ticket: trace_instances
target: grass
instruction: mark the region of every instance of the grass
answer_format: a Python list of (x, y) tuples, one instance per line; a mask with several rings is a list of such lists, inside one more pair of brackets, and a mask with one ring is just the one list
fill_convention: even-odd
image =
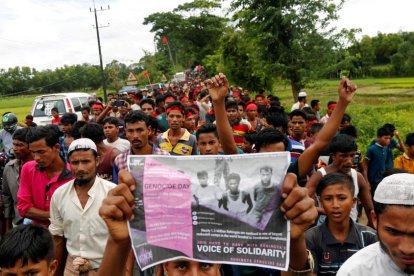
[[(359, 129), (359, 135), (358, 142), (360, 149), (364, 152), (372, 139), (376, 137), (376, 130), (385, 123), (393, 123), (399, 131), (403, 139), (407, 133), (414, 131), (414, 78), (385, 78), (383, 79), (363, 79), (353, 80), (359, 87), (356, 95), (353, 101), (349, 106), (347, 112), (352, 118), (352, 123)], [(308, 94), (308, 103), (313, 99), (319, 99), (322, 107), (321, 114), (325, 114), (326, 104), (329, 100), (336, 100), (338, 80), (320, 80), (309, 85), (305, 90)], [(35, 95), (26, 95), (28, 96), (4, 97), (0, 100), (0, 114), (9, 111), (16, 113), (20, 121), (24, 121), (24, 117), (30, 113), (31, 106)], [(292, 95), (289, 84), (285, 82), (280, 82), (275, 85), (272, 94), (280, 97), (282, 103), (288, 111), (293, 103)], [(99, 90), (98, 95), (103, 94)]]

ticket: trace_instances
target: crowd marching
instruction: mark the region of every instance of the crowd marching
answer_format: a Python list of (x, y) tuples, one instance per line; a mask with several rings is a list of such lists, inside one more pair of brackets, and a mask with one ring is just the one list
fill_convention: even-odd
[[(44, 126), (36, 126), (31, 115), (26, 116), (26, 122), (19, 122), (15, 114), (8, 112), (3, 114), (0, 140), (3, 150), (0, 156), (0, 162), (4, 163), (0, 194), (0, 275), (281, 275), (414, 275), (414, 133), (407, 134), (403, 141), (394, 125), (388, 123), (378, 127), (377, 134), (364, 155), (357, 147), (357, 129), (346, 110), (358, 88), (346, 78), (339, 82), (337, 100), (323, 103), (313, 98), (308, 106), (308, 94), (303, 91), (298, 94), (298, 101), (288, 108), (282, 107), (278, 97), (262, 91), (254, 95), (246, 89), (230, 86), (223, 73), (209, 79), (194, 78), (163, 89), (154, 89), (109, 95), (106, 103), (100, 98), (93, 99), (82, 110), (82, 119), (73, 113), (60, 114), (56, 108), (51, 110), (52, 123)], [(135, 181), (128, 169), (127, 162), (129, 155), (189, 155), (250, 154), (282, 151), (290, 152), (291, 162), (281, 188), (283, 201), (280, 210), (290, 222), (290, 256), (289, 271), (281, 272), (267, 268), (200, 262), (189, 259), (180, 259), (167, 262), (141, 272), (132, 253), (127, 221), (133, 216)], [(199, 182), (194, 194), (210, 192), (221, 198), (220, 208), (229, 209), (232, 201), (239, 200), (245, 204), (244, 212), (255, 214), (260, 221), (260, 199), (270, 194), (257, 186), (252, 193), (239, 190), (240, 176), (230, 172), (224, 165), (209, 184), (207, 171), (200, 171), (197, 175)], [(393, 160), (393, 149), (398, 149), (402, 154)], [(269, 168), (265, 167), (260, 172), (265, 178)], [(218, 187), (222, 177), (227, 187)], [(321, 106), (325, 106), (326, 114), (321, 114)], [(198, 203), (201, 197), (194, 195), (194, 201)], [(273, 186), (269, 197), (276, 194)]]

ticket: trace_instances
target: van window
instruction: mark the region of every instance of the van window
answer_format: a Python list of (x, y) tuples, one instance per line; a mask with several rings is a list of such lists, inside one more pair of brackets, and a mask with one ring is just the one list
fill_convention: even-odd
[(81, 103), (82, 107), (87, 106), (88, 106), (88, 98), (86, 97), (81, 97), (79, 98)]
[(74, 109), (75, 112), (80, 112), (81, 110), (81, 104), (78, 98), (71, 98), (71, 99)]
[(33, 116), (36, 117), (46, 116), (50, 116), (51, 114), (51, 110), (53, 107), (57, 107), (60, 115), (66, 112), (64, 103), (62, 99), (59, 100), (54, 100), (40, 101), (36, 104)]

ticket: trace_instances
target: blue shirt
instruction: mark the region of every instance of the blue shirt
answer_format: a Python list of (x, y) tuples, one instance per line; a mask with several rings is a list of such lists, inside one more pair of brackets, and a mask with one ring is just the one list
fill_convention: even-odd
[(368, 170), (367, 175), (368, 175), (368, 179), (371, 185), (371, 190), (372, 194), (374, 193), (376, 186), (380, 183), (383, 178), (383, 174), (386, 168), (386, 164), (388, 151), (388, 148), (380, 145), (376, 143), (376, 144), (369, 146), (365, 158), (369, 160)]

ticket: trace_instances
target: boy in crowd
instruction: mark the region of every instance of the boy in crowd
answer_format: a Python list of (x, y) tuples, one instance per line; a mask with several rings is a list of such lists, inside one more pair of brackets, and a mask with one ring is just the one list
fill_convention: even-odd
[(382, 127), (377, 130), (377, 141), (374, 145), (369, 146), (366, 154), (364, 165), (364, 169), (365, 177), (371, 186), (371, 194), (374, 195), (376, 187), (381, 181), (383, 177), (383, 174), (386, 168), (388, 146), (390, 143), (391, 136), (389, 130), (383, 127)]
[(405, 148), (405, 153), (394, 160), (394, 168), (406, 170), (409, 173), (414, 174), (414, 133), (410, 133), (406, 135)]
[[(356, 193), (352, 197), (359, 197), (367, 215), (368, 219), (368, 225), (372, 227), (371, 212), (373, 210), (373, 206), (370, 191), (370, 187), (364, 178), (362, 174), (353, 169), (355, 154), (357, 147), (356, 143), (353, 137), (345, 134), (340, 134), (334, 137), (329, 147), (330, 157), (332, 163), (325, 167), (320, 168), (316, 173), (315, 172), (306, 184), (310, 196), (313, 197), (318, 187), (319, 183), (323, 177), (332, 173), (341, 173), (346, 174), (352, 177), (352, 182), (354, 187), (353, 191)], [(353, 206), (350, 216), (354, 221), (357, 221), (358, 213), (356, 206)], [(320, 213), (324, 213), (322, 209)]]
[(140, 107), (143, 112), (149, 116), (153, 116), (155, 117), (154, 111), (155, 109), (155, 105), (154, 101), (150, 98), (146, 98), (148, 99), (143, 99), (140, 103)]
[(290, 139), (300, 143), (306, 148), (306, 145), (310, 146), (311, 142), (310, 143), (310, 138), (308, 137), (306, 132), (307, 124), (307, 116), (305, 112), (299, 109), (294, 109), (290, 114), (290, 118), (289, 125), (291, 132)]
[[(232, 125), (234, 139), (238, 147), (242, 147), (244, 143), (244, 136), (245, 134), (250, 132), (251, 131), (251, 127), (247, 120), (242, 119), (240, 114), (238, 110), (238, 107), (237, 103), (233, 101), (228, 101), (225, 105), (228, 120), (229, 120), (231, 127)], [(216, 118), (218, 118), (217, 114), (216, 113)]]
[(238, 217), (243, 217), (249, 213), (253, 207), (253, 204), (249, 193), (239, 189), (241, 179), (239, 174), (235, 173), (230, 173), (227, 177), (227, 183), (229, 188), (223, 195), (223, 197), (219, 207), (223, 206), (224, 209), (233, 213)]
[(104, 119), (103, 124), (104, 136), (105, 134), (106, 139), (103, 141), (105, 145), (117, 148), (121, 153), (122, 153), (129, 149), (130, 148), (130, 144), (128, 140), (119, 137), (119, 122), (118, 118), (112, 117), (108, 117)]
[(3, 276), (26, 275), (33, 275), (52, 276), (54, 275), (58, 265), (57, 261), (54, 257), (54, 246), (52, 237), (49, 231), (45, 227), (34, 225), (19, 225), (4, 236), (0, 242), (0, 262), (1, 272)]
[(329, 101), (327, 105), (326, 115), (320, 119), (320, 123), (325, 124), (326, 124), (333, 112), (333, 111), (335, 108), (337, 104), (337, 102), (333, 101)]
[(51, 123), (55, 125), (59, 125), (60, 123), (61, 118), (60, 118), (58, 109), (57, 107), (53, 107), (51, 110), (51, 114), (53, 118), (51, 122)]
[(311, 106), (312, 110), (315, 114), (316, 117), (319, 122), (320, 118), (320, 101), (317, 99), (313, 99), (311, 102)]
[(197, 176), (199, 183), (199, 185), (195, 186), (193, 190), (193, 196), (197, 206), (201, 205), (206, 206), (219, 206), (219, 202), (222, 198), (222, 190), (215, 185), (209, 185), (208, 180), (208, 172), (206, 171), (199, 171), (198, 173), (197, 171)]
[(60, 123), (61, 129), (64, 135), (60, 137), (59, 141), (60, 147), (60, 153), (64, 158), (67, 162), (68, 160), (67, 152), (69, 146), (74, 139), (71, 134), (71, 131), (73, 126), (77, 121), (77, 115), (74, 113), (64, 113), (60, 119)]
[(172, 155), (197, 155), (198, 153), (196, 142), (196, 137), (188, 132), (182, 125), (184, 121), (184, 105), (180, 102), (176, 101), (169, 104), (166, 109), (166, 116), (169, 127), (169, 129), (158, 136), (157, 141), (157, 145), (162, 149)]
[[(390, 134), (390, 142), (387, 147), (386, 165), (385, 169), (388, 170), (393, 168), (393, 159), (394, 161), (393, 154), (393, 149), (396, 148), (401, 152), (404, 152), (404, 145), (402, 141), (398, 131), (393, 124), (387, 123), (382, 126), (382, 127), (386, 129)], [(374, 145), (378, 140), (377, 138), (372, 141), (370, 145)], [(397, 138), (398, 142), (393, 139), (394, 135)]]
[(85, 106), (81, 108), (82, 118), (79, 120), (87, 122), (88, 124), (90, 121), (90, 111), (91, 111), (89, 106)]
[(375, 230), (354, 222), (350, 217), (351, 211), (356, 202), (355, 193), (355, 187), (352, 179), (349, 175), (335, 172), (327, 175), (322, 178), (317, 188), (317, 193), (320, 198), (321, 202), (326, 214), (327, 218), (322, 224), (314, 227), (306, 231), (306, 239), (307, 247), (312, 253), (315, 262), (314, 273), (318, 275), (335, 275), (343, 263), (357, 251), (377, 241)]
[(414, 219), (414, 174), (399, 173), (387, 177), (382, 180), (375, 191), (373, 220), (377, 230), (379, 242), (370, 245), (362, 249), (356, 253), (343, 264), (337, 275), (342, 276), (389, 275), (401, 276), (414, 274), (414, 241), (413, 237), (414, 229), (414, 224), (412, 223)]

